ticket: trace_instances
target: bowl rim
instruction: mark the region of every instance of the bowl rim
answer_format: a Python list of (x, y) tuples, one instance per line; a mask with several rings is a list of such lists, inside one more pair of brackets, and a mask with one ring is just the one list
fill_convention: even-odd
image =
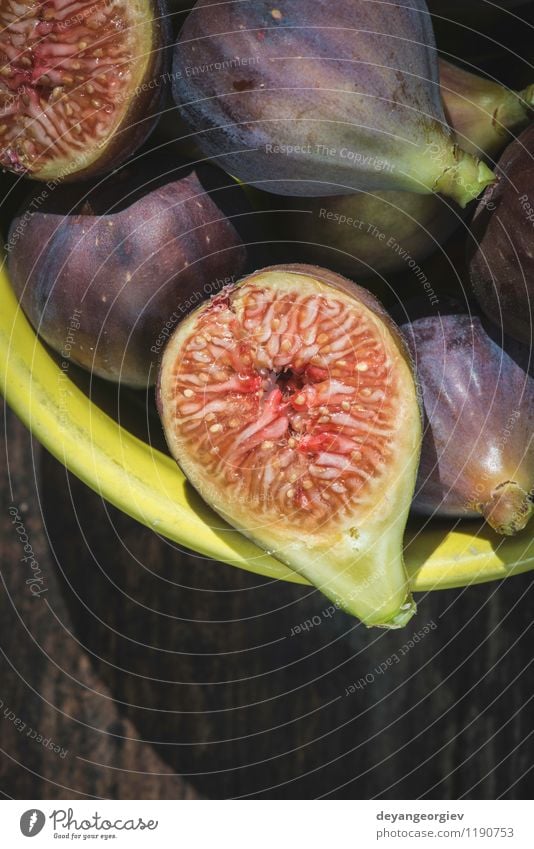
[[(238, 567), (267, 578), (309, 585), (306, 579), (260, 549), (213, 512), (192, 489), (173, 459), (133, 434), (96, 404), (69, 376), (69, 362), (55, 360), (30, 325), (20, 307), (9, 281), (4, 257), (0, 270), (0, 390), (9, 405), (40, 443), (68, 469), (104, 499), (163, 537), (198, 554)], [(405, 551), (406, 566), (413, 591), (430, 591), (498, 580), (534, 569), (534, 541), (528, 530), (512, 538), (497, 537), (483, 523), (463, 520), (452, 522), (422, 520), (409, 527)]]

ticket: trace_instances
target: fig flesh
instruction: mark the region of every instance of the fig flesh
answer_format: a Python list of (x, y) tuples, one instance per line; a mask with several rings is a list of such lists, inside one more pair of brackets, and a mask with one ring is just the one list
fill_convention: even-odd
[(442, 192), (464, 206), (494, 179), (487, 166), (460, 149), (446, 123), (440, 96), (436, 55), (430, 19), (424, 0), (410, 0), (394, 6), (362, 0), (283, 0), (275, 6), (267, 2), (213, 4), (208, 0), (200, 0), (188, 16), (174, 52), (173, 89), (182, 116), (197, 134), (199, 145), (223, 167), (244, 181), (278, 194), (317, 196), (347, 194), (357, 190), (397, 190), (423, 193)]
[(403, 533), (412, 496), (420, 448), (421, 422), (411, 365), (399, 333), (371, 294), (329, 271), (306, 265), (273, 266), (253, 274), (186, 317), (170, 339), (164, 354), (159, 377), (158, 402), (169, 449), (199, 494), (228, 522), (280, 560), (310, 579), (326, 596), (370, 626), (401, 627), (414, 613), (403, 563)]
[(61, 185), (43, 199), (43, 191), (36, 191), (12, 223), (8, 243), (8, 267), (11, 281), (25, 313), (36, 330), (54, 350), (97, 376), (139, 389), (155, 382), (161, 349), (172, 329), (189, 310), (243, 273), (248, 253), (234, 225), (222, 209), (237, 216), (242, 192), (236, 185), (227, 188), (228, 176), (211, 168), (178, 168), (160, 157), (156, 160), (144, 159), (97, 183)]
[(2, 0), (0, 11), (0, 61), (2, 68), (0, 79), (0, 164), (8, 170), (44, 181), (88, 177), (108, 170), (127, 159), (145, 140), (155, 123), (168, 69), (167, 43), (169, 36), (169, 25), (164, 16), (164, 4), (155, 0), (47, 0)]
[(476, 209), (471, 226), (471, 236), (468, 247), (469, 274), (474, 294), (484, 314), (508, 334), (531, 347), (533, 339), (534, 304), (534, 254), (532, 249), (534, 236), (534, 169), (532, 159), (534, 152), (534, 125), (529, 127), (505, 150), (498, 163), (499, 181), (492, 189), (484, 193)]
[(413, 510), (424, 515), (462, 517), (482, 515), (494, 530), (500, 534), (513, 535), (525, 527), (534, 510), (534, 379), (528, 350), (513, 340), (507, 340), (502, 347), (478, 316), (466, 313), (454, 306), (450, 314), (423, 316), (401, 327), (415, 362), (427, 420)]

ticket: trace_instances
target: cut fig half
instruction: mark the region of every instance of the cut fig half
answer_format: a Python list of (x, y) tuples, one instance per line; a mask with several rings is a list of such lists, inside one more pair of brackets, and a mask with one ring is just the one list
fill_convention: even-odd
[(305, 576), (341, 608), (361, 619), (367, 626), (402, 627), (415, 612), (403, 564), (403, 535), (415, 483), (421, 438), (421, 420), (409, 356), (395, 327), (371, 294), (334, 273), (310, 266), (286, 265), (260, 270), (224, 291), (186, 318), (171, 337), (164, 354), (159, 379), (158, 402), (169, 449), (194, 487), (221, 516), (273, 556)]
[(0, 5), (0, 164), (8, 170), (45, 181), (93, 175), (121, 163), (141, 145), (153, 127), (166, 79), (168, 27), (159, 1), (155, 0), (4, 0)]

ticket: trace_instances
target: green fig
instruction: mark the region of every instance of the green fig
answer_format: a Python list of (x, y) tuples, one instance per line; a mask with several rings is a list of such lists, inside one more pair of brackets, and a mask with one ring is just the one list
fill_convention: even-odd
[(492, 80), (470, 72), (440, 58), (440, 81), (446, 116), (456, 135), (463, 149), (478, 156), (491, 159), (498, 155), (529, 122), (534, 117), (534, 84), (517, 93)]

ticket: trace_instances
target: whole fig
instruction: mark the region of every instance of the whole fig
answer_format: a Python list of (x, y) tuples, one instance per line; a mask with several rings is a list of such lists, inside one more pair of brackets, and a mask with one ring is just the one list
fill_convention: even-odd
[(424, 0), (407, 0), (398, 6), (363, 0), (283, 0), (275, 6), (266, 0), (215, 4), (200, 0), (187, 18), (174, 52), (173, 87), (181, 115), (198, 135), (199, 145), (229, 172), (264, 189), (281, 194), (315, 196), (346, 194), (356, 190), (399, 190), (423, 193), (443, 192), (463, 206), (494, 179), (488, 167), (460, 149), (446, 123), (439, 91), (437, 59), (430, 19)]
[(462, 311), (456, 304), (439, 314), (423, 316), (403, 325), (402, 330), (413, 356), (422, 393), (426, 419), (421, 460), (413, 505), (416, 512), (426, 515), (462, 517), (481, 515), (499, 534), (512, 535), (524, 528), (534, 512), (534, 381), (531, 358), (528, 351), (513, 340), (504, 340), (503, 348), (478, 316)]
[[(462, 221), (461, 210), (439, 196), (390, 191), (386, 192), (363, 192), (326, 198), (284, 198), (281, 203), (289, 212), (278, 216), (281, 238), (290, 242), (301, 259), (324, 265), (355, 279), (401, 272), (411, 267), (417, 273), (417, 266), (449, 238)], [(534, 94), (533, 85), (518, 93), (455, 66), (444, 60), (440, 60), (441, 91), (447, 117), (463, 148), (486, 158), (491, 158), (503, 149), (513, 134), (527, 124), (532, 114), (531, 104)]]
[(176, 168), (176, 163), (159, 158), (139, 161), (98, 183), (72, 184), (34, 193), (12, 223), (8, 243), (8, 265), (11, 282), (29, 320), (46, 342), (57, 352), (100, 377), (139, 388), (155, 382), (157, 364), (164, 344), (179, 319), (211, 294), (241, 276), (248, 252), (233, 224), (222, 209), (242, 215), (241, 190), (235, 186), (227, 188), (228, 177), (212, 168)]
[(287, 249), (306, 261), (321, 264), (353, 279), (365, 279), (377, 275), (388, 275), (413, 269), (416, 274), (422, 272), (418, 264), (444, 243), (462, 221), (461, 210), (438, 196), (392, 191), (388, 192), (360, 192), (348, 195), (319, 198), (284, 198), (282, 202), (284, 209), (275, 216), (280, 239), (288, 243)]
[(165, 349), (159, 377), (158, 403), (169, 448), (192, 484), (222, 517), (287, 565), (309, 578), (328, 597), (370, 626), (401, 627), (414, 613), (402, 559), (403, 534), (412, 495), (420, 449), (421, 421), (410, 361), (399, 333), (371, 294), (329, 271), (309, 266), (281, 265), (256, 272), (201, 306), (180, 324)]
[(481, 197), (473, 218), (468, 249), (469, 272), (474, 293), (483, 312), (506, 333), (528, 345), (532, 345), (534, 308), (534, 169), (534, 124), (507, 147), (498, 164), (499, 181)]
[(5, 0), (0, 7), (0, 49), (2, 69), (0, 80), (0, 164), (7, 169), (44, 181), (86, 178), (104, 172), (124, 161), (140, 146), (155, 125), (169, 75), (169, 56), (166, 48), (170, 38), (170, 27), (164, 3), (159, 0), (98, 0), (39, 2), (32, 0)]

